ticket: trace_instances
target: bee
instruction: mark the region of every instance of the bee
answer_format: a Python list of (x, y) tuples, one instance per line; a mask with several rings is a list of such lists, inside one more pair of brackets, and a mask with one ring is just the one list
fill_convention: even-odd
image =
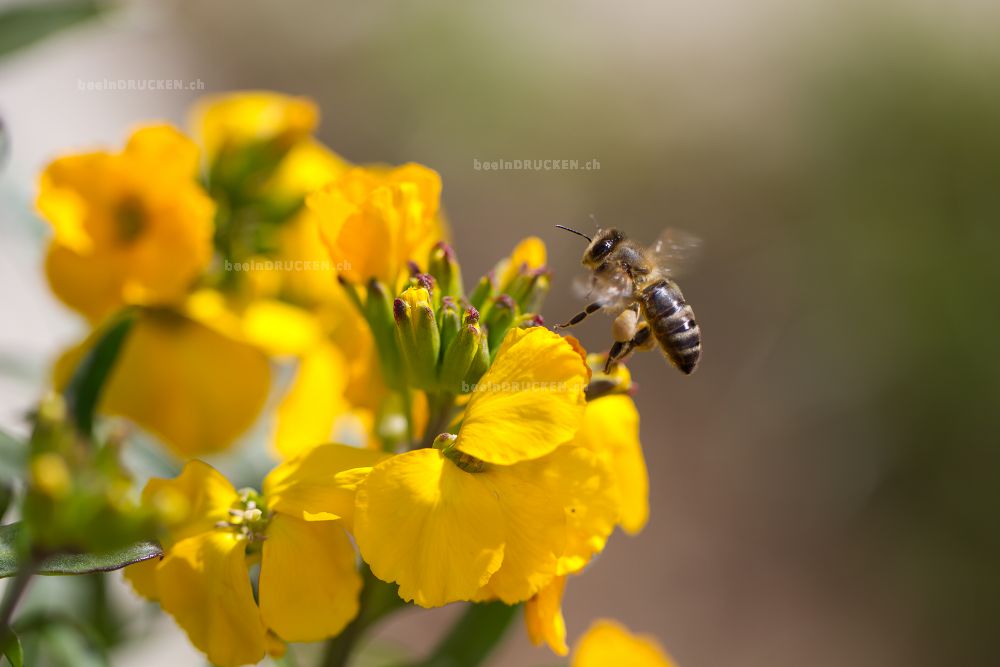
[(582, 258), (583, 265), (591, 271), (587, 293), (595, 299), (584, 310), (557, 328), (564, 328), (576, 325), (595, 312), (603, 310), (613, 317), (612, 333), (614, 341), (605, 365), (605, 374), (636, 350), (648, 350), (658, 345), (668, 361), (684, 374), (691, 374), (697, 367), (701, 354), (701, 332), (691, 307), (686, 301), (678, 285), (671, 277), (673, 269), (686, 253), (698, 245), (697, 239), (668, 229), (653, 246), (646, 248), (627, 238), (620, 230), (602, 229), (593, 237), (561, 225), (555, 226), (586, 238), (589, 244)]

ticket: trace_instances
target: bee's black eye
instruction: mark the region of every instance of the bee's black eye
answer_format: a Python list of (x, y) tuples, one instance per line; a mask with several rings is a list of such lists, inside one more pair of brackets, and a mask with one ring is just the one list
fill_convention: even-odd
[(611, 237), (598, 242), (594, 247), (592, 251), (592, 255), (593, 259), (598, 260), (609, 254), (613, 248), (615, 244), (614, 240)]

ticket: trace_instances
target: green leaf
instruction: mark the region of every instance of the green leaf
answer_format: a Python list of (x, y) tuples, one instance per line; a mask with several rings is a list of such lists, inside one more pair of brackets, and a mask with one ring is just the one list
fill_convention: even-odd
[[(132, 564), (163, 556), (162, 548), (156, 542), (144, 541), (101, 554), (91, 553), (59, 554), (46, 557), (39, 565), (35, 573), (45, 575), (73, 575), (116, 570)], [(21, 561), (19, 557), (22, 552), (21, 539), (22, 524), (19, 522), (0, 526), (0, 578), (9, 577), (17, 573)]]
[(27, 445), (16, 437), (0, 429), (0, 478), (8, 482), (20, 478), (23, 474), (23, 469), (26, 459)]
[(102, 10), (101, 5), (94, 0), (76, 0), (72, 1), (40, 3), (36, 2), (26, 3), (21, 6), (8, 8), (0, 12), (0, 56), (4, 55), (29, 45), (65, 28), (98, 15)]
[(24, 661), (23, 652), (23, 648), (19, 639), (12, 629), (7, 629), (5, 638), (0, 643), (0, 652), (6, 658), (12, 667), (23, 667)]
[(519, 607), (506, 605), (500, 602), (472, 604), (439, 644), (430, 657), (419, 663), (416, 667), (475, 667), (481, 664), (497, 646), (515, 615)]
[(92, 434), (94, 414), (103, 389), (125, 340), (136, 318), (136, 311), (126, 309), (106, 329), (93, 347), (87, 352), (70, 381), (65, 391), (67, 403), (74, 422), (81, 433), (88, 436)]

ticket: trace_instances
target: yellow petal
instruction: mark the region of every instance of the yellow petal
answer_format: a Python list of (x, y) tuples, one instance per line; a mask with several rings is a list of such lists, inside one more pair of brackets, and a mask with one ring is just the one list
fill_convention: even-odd
[(129, 582), (137, 594), (151, 601), (157, 601), (159, 597), (157, 585), (156, 572), (161, 560), (160, 558), (153, 558), (128, 566), (122, 570), (125, 580)]
[(501, 263), (496, 273), (499, 277), (498, 285), (505, 286), (523, 270), (536, 270), (546, 266), (547, 256), (546, 247), (543, 241), (537, 237), (528, 237), (519, 242), (508, 259)]
[(576, 644), (570, 667), (608, 667), (612, 665), (627, 665), (631, 667), (676, 667), (676, 663), (671, 659), (653, 638), (634, 635), (616, 622), (608, 620), (600, 620), (595, 622)]
[(479, 475), (463, 472), (436, 449), (422, 449), (395, 456), (376, 465), (357, 489), (354, 534), (363, 558), (379, 579), (400, 583), (399, 596), (425, 607), (439, 606), (454, 601), (471, 599), (499, 567), (503, 558), (504, 519), (492, 489)]
[(273, 658), (281, 658), (287, 653), (287, 644), (280, 638), (272, 632), (268, 631), (265, 638), (265, 645), (267, 654)]
[(235, 303), (220, 291), (205, 288), (197, 290), (185, 300), (183, 314), (229, 337), (249, 342), (273, 357), (284, 357), (302, 354), (315, 346), (321, 339), (321, 324), (314, 314), (296, 306), (278, 300), (266, 298), (255, 299), (245, 304)]
[(124, 151), (126, 157), (145, 163), (148, 167), (159, 170), (165, 170), (176, 180), (193, 179), (197, 177), (199, 169), (199, 158), (198, 149), (194, 142), (176, 128), (168, 125), (153, 125), (137, 129), (129, 138)]
[(566, 545), (557, 567), (557, 573), (562, 574), (577, 572), (587, 565), (594, 555), (602, 551), (618, 520), (620, 508), (619, 491), (615, 483), (610, 463), (602, 457), (582, 447), (567, 445), (559, 448), (550, 456), (554, 459), (547, 468), (547, 475), (557, 476), (562, 480), (560, 495), (567, 518), (567, 534)]
[(292, 457), (318, 444), (331, 441), (338, 418), (348, 413), (351, 407), (344, 397), (348, 380), (346, 362), (338, 348), (328, 342), (315, 347), (302, 357), (299, 363), (294, 380), (278, 407), (276, 411), (274, 445), (279, 455), (284, 458)]
[(120, 280), (113, 272), (94, 270), (92, 258), (78, 253), (66, 246), (53, 243), (48, 246), (45, 258), (45, 274), (53, 294), (62, 302), (69, 305), (82, 314), (91, 322), (96, 324), (123, 305)]
[(224, 148), (249, 143), (274, 141), (286, 147), (306, 138), (314, 130), (318, 120), (318, 111), (315, 104), (307, 98), (290, 96), (264, 91), (243, 91), (204, 98), (195, 106), (194, 116), (201, 140), (210, 158)]
[[(346, 303), (343, 291), (336, 279), (336, 267), (320, 237), (318, 220), (310, 209), (303, 207), (292, 219), (282, 224), (277, 231), (278, 261), (283, 262), (284, 270), (279, 273), (280, 293), (290, 301), (307, 306), (321, 305), (329, 301), (342, 301), (349, 309), (354, 307)], [(311, 187), (306, 192), (316, 190)], [(326, 178), (323, 183), (330, 181)]]
[(253, 596), (245, 556), (245, 542), (230, 532), (214, 531), (183, 540), (172, 547), (156, 571), (162, 608), (174, 618), (196, 648), (204, 652), (213, 664), (224, 667), (256, 663), (265, 656), (265, 628)]
[(153, 478), (148, 481), (142, 492), (143, 504), (155, 510), (170, 530), (170, 542), (176, 542), (198, 534), (213, 530), (216, 524), (229, 518), (228, 510), (239, 498), (236, 490), (224, 476), (208, 464), (195, 460), (187, 463), (177, 477), (171, 479)]
[(362, 581), (357, 569), (355, 551), (342, 526), (336, 521), (308, 522), (278, 513), (271, 519), (263, 547), (259, 594), (261, 614), (266, 625), (286, 641), (301, 642), (317, 641), (338, 634), (357, 615)]
[(302, 354), (316, 346), (322, 338), (319, 324), (314, 315), (293, 305), (272, 299), (258, 299), (248, 304), (243, 314), (245, 335), (248, 340), (271, 356), (289, 356)]
[(622, 395), (610, 395), (588, 403), (583, 425), (578, 434), (576, 442), (590, 449), (606, 459), (612, 468), (620, 500), (620, 522), (626, 533), (635, 534), (641, 531), (647, 522), (649, 513), (648, 494), (648, 475), (639, 438), (639, 416), (634, 403), (630, 397)]
[(355, 492), (358, 484), (371, 467), (386, 456), (375, 450), (332, 444), (327, 444), (314, 447), (273, 469), (264, 480), (263, 489), (270, 510), (307, 520), (318, 521), (342, 519), (350, 530), (354, 513)]
[(504, 521), (504, 558), (501, 566), (489, 581), (488, 591), (507, 604), (515, 604), (531, 597), (549, 583), (557, 571), (558, 561), (566, 546), (567, 536), (567, 520), (564, 505), (568, 500), (573, 482), (568, 475), (563, 473), (559, 462), (564, 456), (560, 451), (546, 457), (509, 466), (495, 466), (475, 476), (488, 483), (500, 506)]
[(370, 328), (365, 320), (353, 305), (349, 303), (343, 289), (338, 287), (337, 298), (324, 302), (319, 314), (329, 338), (342, 352), (348, 364), (349, 381), (346, 396), (349, 402), (354, 406), (375, 411), (381, 406), (387, 392), (380, 372), (371, 372), (378, 367), (378, 354)]
[(524, 609), (525, 622), (530, 640), (537, 646), (546, 643), (554, 653), (560, 656), (568, 655), (569, 649), (566, 643), (566, 628), (562, 610), (562, 601), (566, 580), (566, 576), (560, 576), (553, 579), (551, 583), (526, 602)]
[[(290, 149), (269, 180), (266, 189), (275, 193), (289, 197), (306, 195), (320, 188), (345, 173), (351, 166), (346, 160), (316, 140), (308, 138), (297, 143)], [(318, 244), (318, 234), (316, 238)]]
[(505, 338), (491, 367), (479, 382), (468, 404), (456, 445), (460, 450), (484, 461), (500, 464), (510, 464), (543, 456), (572, 438), (581, 424), (585, 407), (584, 391), (589, 372), (581, 357), (565, 339), (541, 326), (525, 329), (513, 328)]
[(395, 291), (399, 277), (411, 259), (423, 264), (431, 247), (445, 235), (439, 216), (440, 178), (437, 173), (420, 165), (408, 164), (397, 168), (361, 167), (352, 169), (307, 198), (307, 205), (316, 214), (322, 238), (328, 249), (332, 260), (339, 265), (339, 274), (354, 282), (362, 283), (375, 276)]
[[(129, 418), (157, 436), (179, 457), (186, 458), (226, 449), (253, 424), (267, 397), (270, 383), (270, 369), (266, 356), (256, 347), (224, 335), (195, 321), (169, 311), (143, 311), (132, 327), (117, 360), (99, 406), (101, 413)], [(57, 386), (65, 386), (86, 349), (94, 345), (95, 335), (68, 353), (56, 364), (55, 378)]]
[(53, 227), (54, 242), (81, 255), (87, 255), (94, 250), (94, 235), (97, 231), (88, 224), (92, 207), (98, 210), (109, 205), (114, 198), (114, 191), (100, 179), (93, 179), (94, 175), (112, 172), (116, 165), (116, 157), (106, 151), (63, 156), (48, 164), (39, 179), (39, 192), (36, 203), (39, 214)]

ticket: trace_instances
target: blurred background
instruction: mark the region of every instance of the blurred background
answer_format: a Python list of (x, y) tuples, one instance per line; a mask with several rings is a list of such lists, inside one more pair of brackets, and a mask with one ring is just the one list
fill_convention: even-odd
[[(704, 239), (702, 260), (680, 281), (703, 329), (705, 350), (699, 372), (684, 378), (651, 353), (633, 359), (651, 483), (651, 523), (639, 538), (616, 537), (586, 576), (571, 580), (564, 609), (572, 639), (598, 617), (615, 617), (634, 630), (655, 635), (684, 667), (867, 667), (996, 664), (996, 622), (1000, 615), (1000, 358), (992, 353), (1000, 326), (1000, 5), (986, 0), (807, 3), (793, 0), (726, 2), (367, 3), (217, 0), (210, 2), (30, 3), (50, 11), (24, 11), (0, 1), (0, 103), (6, 159), (0, 187), (0, 426), (23, 433), (23, 413), (41, 395), (52, 356), (82, 333), (84, 325), (47, 292), (40, 266), (47, 229), (31, 212), (37, 172), (60, 151), (120, 145), (132, 125), (154, 118), (182, 124), (197, 95), (251, 88), (309, 95), (324, 112), (319, 137), (351, 161), (421, 162), (442, 173), (446, 208), (466, 276), (480, 275), (524, 235), (545, 239), (556, 279), (544, 312), (551, 324), (580, 310), (571, 286), (584, 244), (552, 226), (617, 226), (646, 243), (672, 225)], [(110, 591), (147, 631), (116, 654), (115, 666), (202, 664), (169, 618), (153, 615), (122, 585)], [(400, 614), (379, 630), (379, 641), (419, 649), (430, 647), (455, 610)], [(87, 91), (79, 83), (107, 79), (179, 79), (202, 82), (205, 90)], [(519, 624), (491, 666), (557, 665), (552, 655), (530, 646)], [(520, 159), (578, 160), (576, 170), (481, 170), (477, 162)], [(589, 349), (608, 346), (609, 322), (594, 317), (577, 332)], [(68, 594), (46, 581), (39, 585), (34, 604), (70, 606)]]

